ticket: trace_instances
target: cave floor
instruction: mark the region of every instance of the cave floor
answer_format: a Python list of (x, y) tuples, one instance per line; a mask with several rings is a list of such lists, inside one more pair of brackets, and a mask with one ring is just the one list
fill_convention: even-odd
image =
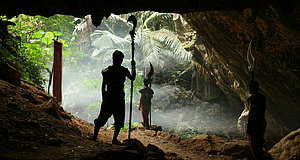
[[(28, 82), (23, 81), (21, 86), (15, 86), (4, 81), (0, 80), (0, 159), (11, 159), (34, 160), (69, 160), (92, 159), (107, 159), (107, 157), (114, 157), (108, 159), (114, 159), (115, 154), (124, 153), (124, 148), (119, 145), (111, 145), (113, 130), (102, 128), (98, 137), (98, 143), (86, 138), (92, 135), (94, 125), (76, 117), (65, 111), (53, 101), (53, 97), (45, 93)], [(167, 159), (178, 160), (182, 159), (189, 160), (196, 160), (200, 159), (211, 160), (221, 160), (236, 159), (234, 157), (222, 155), (214, 149), (222, 149), (225, 143), (220, 137), (204, 135), (201, 139), (191, 139), (180, 141), (178, 137), (172, 134), (164, 132), (156, 132), (149, 130), (142, 130), (137, 127), (131, 134), (131, 138), (139, 140), (145, 146), (152, 144), (163, 150)], [(124, 141), (128, 136), (126, 131), (120, 131), (119, 140)], [(235, 141), (235, 144), (239, 144), (243, 141)]]

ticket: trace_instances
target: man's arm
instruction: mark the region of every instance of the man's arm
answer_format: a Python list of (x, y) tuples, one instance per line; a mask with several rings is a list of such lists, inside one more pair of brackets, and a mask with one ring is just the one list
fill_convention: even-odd
[(143, 95), (141, 94), (139, 106), (139, 111), (141, 108), (143, 99)]
[(105, 97), (106, 93), (106, 87), (107, 83), (105, 79), (103, 79), (101, 90), (102, 94), (102, 97)]
[(131, 73), (132, 71), (131, 75), (127, 69), (126, 75), (129, 79), (133, 81), (134, 79), (135, 81), (136, 75), (135, 62), (136, 61), (131, 61), (132, 69)]

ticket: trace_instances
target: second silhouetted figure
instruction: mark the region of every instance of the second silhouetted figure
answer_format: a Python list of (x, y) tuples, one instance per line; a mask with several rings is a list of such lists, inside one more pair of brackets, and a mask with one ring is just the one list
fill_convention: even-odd
[(263, 136), (265, 132), (266, 126), (267, 125), (265, 117), (266, 105), (266, 97), (262, 94), (258, 92), (259, 88), (259, 85), (257, 81), (252, 80), (249, 84), (249, 90), (251, 95), (247, 100), (250, 109), (249, 110), (248, 120), (247, 131), (249, 143), (252, 151), (253, 157), (258, 160), (263, 160), (266, 158), (263, 149), (263, 145), (265, 141)]

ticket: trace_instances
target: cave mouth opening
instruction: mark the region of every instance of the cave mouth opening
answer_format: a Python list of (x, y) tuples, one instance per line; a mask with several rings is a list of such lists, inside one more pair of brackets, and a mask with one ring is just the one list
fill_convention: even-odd
[[(120, 50), (125, 53), (124, 66), (130, 68), (131, 49), (129, 32), (132, 28), (132, 25), (126, 21), (130, 14), (140, 18), (136, 31), (135, 48), (137, 67), (137, 78), (135, 82), (134, 97), (133, 122), (141, 122), (141, 114), (136, 107), (139, 102), (139, 95), (138, 90), (143, 87), (142, 81), (144, 76), (149, 70), (149, 62), (154, 65), (155, 71), (152, 87), (155, 93), (152, 103), (153, 108), (152, 113), (152, 123), (162, 126), (163, 130), (180, 136), (184, 138), (188, 138), (205, 133), (214, 134), (228, 138), (237, 134), (236, 125), (237, 117), (233, 115), (225, 101), (225, 97), (217, 91), (211, 91), (211, 81), (202, 81), (196, 78), (200, 76), (192, 58), (195, 32), (183, 27), (184, 20), (178, 14), (153, 12), (149, 11), (142, 11), (121, 15), (112, 15), (103, 19), (101, 25), (97, 27), (93, 26), (90, 15), (80, 18), (64, 15), (57, 15), (47, 18), (40, 16), (35, 16), (19, 15), (9, 20), (16, 22), (16, 26), (10, 27), (10, 32), (21, 37), (22, 43), (20, 48), (32, 53), (29, 55), (34, 57), (31, 62), (41, 66), (41, 68), (52, 68), (53, 46), (52, 48), (53, 39), (58, 38), (65, 46), (63, 50), (64, 57), (63, 86), (63, 101), (62, 105), (65, 110), (82, 119), (91, 122), (97, 117), (100, 109), (101, 100), (100, 86), (102, 81), (101, 70), (111, 64), (111, 54), (115, 50)], [(49, 75), (44, 69), (36, 70), (41, 71), (41, 81), (44, 81), (44, 87), (47, 91)], [(106, 127), (114, 123), (112, 117), (108, 122)], [(205, 82), (202, 85), (207, 87), (194, 87), (199, 85), (199, 82)], [(213, 92), (219, 95), (208, 98)], [(24, 77), (34, 82), (33, 77)], [(125, 87), (126, 93), (129, 93), (129, 87)], [(129, 102), (129, 96), (126, 96), (126, 101)], [(128, 122), (128, 115), (125, 121)], [(205, 97), (202, 93), (206, 93)], [(181, 34), (184, 31), (189, 31)]]

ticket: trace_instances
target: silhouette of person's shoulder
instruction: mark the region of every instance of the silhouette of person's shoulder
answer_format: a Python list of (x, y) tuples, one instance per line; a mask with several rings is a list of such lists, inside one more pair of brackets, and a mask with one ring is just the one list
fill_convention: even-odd
[(262, 93), (257, 93), (257, 94), (250, 96), (249, 99), (260, 100), (265, 100), (266, 99), (265, 95), (261, 94)]
[(144, 88), (138, 91), (141, 93), (152, 94), (154, 94), (154, 92), (151, 88), (147, 87), (149, 88)]
[(266, 96), (260, 93), (257, 95), (259, 97), (260, 101), (263, 101), (261, 102), (266, 103)]
[(107, 78), (109, 77), (114, 78), (112, 77), (116, 78), (121, 76), (122, 77), (129, 73), (129, 70), (126, 68), (122, 66), (114, 67), (116, 66), (110, 66), (108, 67), (104, 69), (103, 69), (101, 73), (102, 73), (103, 77), (107, 77)]
[(109, 67), (106, 68), (101, 71), (102, 75), (103, 74), (107, 73), (109, 68)]
[(258, 93), (259, 96), (265, 98), (266, 98), (266, 96), (260, 93)]

